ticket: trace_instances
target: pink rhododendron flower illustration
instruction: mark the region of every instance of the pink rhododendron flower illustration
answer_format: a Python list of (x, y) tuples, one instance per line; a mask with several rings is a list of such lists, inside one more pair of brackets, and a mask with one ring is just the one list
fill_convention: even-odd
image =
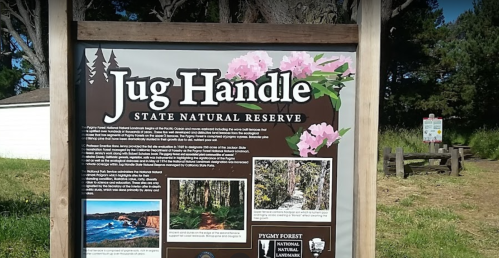
[(315, 61), (314, 63), (314, 58), (307, 53), (303, 51), (299, 52), (297, 51), (293, 51), (290, 56), (284, 56), (281, 62), (279, 67), (281, 71), (291, 71), (293, 76), (298, 79), (303, 79), (310, 75), (315, 71), (318, 70)]
[[(341, 106), (340, 91), (345, 86), (345, 82), (354, 80), (352, 74), (356, 74), (352, 58), (344, 55), (325, 57), (323, 53), (313, 56), (305, 51), (291, 51), (288, 55), (284, 55), (277, 67), (272, 67), (274, 64), (272, 59), (266, 51), (250, 51), (244, 55), (235, 58), (229, 63), (225, 78), (232, 81), (245, 80), (249, 80), (255, 82), (255, 86), (259, 87), (260, 83), (269, 82), (266, 73), (274, 69), (283, 72), (290, 71), (292, 76), (291, 81), (288, 85), (294, 85), (298, 81), (306, 81), (311, 87), (311, 96), (315, 99), (326, 97), (330, 99), (331, 107), (334, 111), (339, 111)], [(293, 123), (286, 124), (293, 131), (293, 135), (285, 137), (286, 142), (296, 156), (306, 157), (310, 154), (317, 155), (320, 149), (324, 147), (329, 147), (337, 142), (349, 129), (334, 130), (331, 125), (326, 123), (314, 124), (305, 130), (301, 128), (296, 132)], [(253, 110), (262, 110), (260, 103), (236, 103), (241, 107)], [(277, 113), (282, 113), (289, 112), (289, 106), (293, 103), (276, 103)], [(283, 83), (279, 82), (277, 87), (284, 87)], [(232, 94), (236, 96), (236, 89), (234, 86)], [(333, 122), (336, 118), (332, 117)]]
[(269, 69), (273, 64), (272, 59), (267, 52), (263, 51), (254, 51), (252, 52), (248, 52), (247, 54), (234, 59), (230, 62), (228, 68), (225, 78), (229, 79), (233, 79), (235, 78), (243, 80), (249, 80), (254, 81), (264, 75)]
[(341, 137), (339, 131), (335, 131), (332, 126), (324, 122), (320, 124), (313, 124), (306, 130), (300, 135), (300, 140), (297, 144), (298, 149), (300, 157), (308, 157), (308, 153), (315, 155), (324, 144), (325, 142), (325, 146), (330, 147), (334, 143), (338, 141)]

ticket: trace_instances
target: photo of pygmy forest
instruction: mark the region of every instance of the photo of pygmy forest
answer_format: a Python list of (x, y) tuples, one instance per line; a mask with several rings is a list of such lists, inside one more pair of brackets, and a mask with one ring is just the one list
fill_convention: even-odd
[(170, 215), (169, 229), (180, 229), (221, 230), (244, 230), (245, 214), (244, 208), (246, 184), (245, 180), (170, 180)]
[(312, 159), (308, 160), (296, 159), (270, 159), (256, 159), (254, 162), (254, 209), (298, 210), (330, 210), (331, 186), (331, 159)]

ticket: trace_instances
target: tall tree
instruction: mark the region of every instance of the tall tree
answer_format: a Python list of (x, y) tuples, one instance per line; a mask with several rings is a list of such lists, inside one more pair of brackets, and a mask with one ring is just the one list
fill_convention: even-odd
[(76, 79), (76, 84), (81, 87), (86, 87), (87, 84), (90, 80), (91, 73), (92, 71), (90, 67), (88, 65), (88, 60), (86, 57), (85, 53), (82, 53), (82, 56), (79, 64), (77, 70)]
[(436, 109), (446, 113), (447, 117), (453, 118), (449, 122), (455, 121), (460, 127), (467, 126), (472, 129), (484, 125), (491, 127), (499, 126), (498, 119), (492, 119), (499, 115), (499, 72), (499, 7), (495, 0), (474, 0), (473, 10), (465, 12), (459, 16), (455, 23), (447, 24), (448, 36), (434, 48), (439, 58), (440, 78), (437, 90), (434, 94), (432, 101), (427, 101), (426, 105), (432, 105)]
[(287, 191), (289, 196), (291, 196), (294, 194), (295, 186), (295, 177), (296, 161), (292, 159), (291, 159), (287, 161), (288, 181)]
[(13, 38), (23, 54), (22, 58), (28, 62), (34, 68), (37, 83), (40, 88), (45, 88), (49, 87), (48, 69), (47, 54), (48, 56), (47, 35), (47, 2), (39, 0), (29, 0), (25, 1), (17, 0), (1, 0), (0, 2), (2, 13), (0, 17), (6, 29)]
[(108, 70), (119, 68), (118, 61), (117, 63), (116, 57), (114, 53), (114, 50), (112, 50), (109, 58), (109, 62), (108, 62), (109, 64), (107, 68), (107, 71), (110, 71)]
[(13, 61), (14, 53), (12, 48), (11, 35), (3, 30), (0, 34), (0, 99), (10, 97), (16, 95), (16, 92), (19, 88), (19, 83), (22, 78), (23, 80), (23, 74), (21, 70), (12, 66)]
[(170, 180), (170, 212), (177, 212), (179, 209), (179, 203), (180, 185), (180, 181), (178, 180)]
[(207, 209), (211, 207), (211, 199), (210, 188), (210, 184), (209, 180), (205, 180), (204, 185), (204, 208)]
[(106, 63), (107, 63), (103, 54), (101, 46), (99, 45), (95, 55), (96, 57), (93, 63), (93, 71), (94, 73), (92, 77), (93, 83), (91, 84), (96, 85), (102, 85), (106, 83), (107, 81)]
[(233, 181), (230, 181), (230, 195), (229, 206), (232, 207), (237, 207), (240, 205), (239, 196), (239, 181), (235, 180), (231, 180)]
[(325, 176), (327, 171), (328, 162), (326, 161), (322, 161), (321, 164), (321, 170), (319, 177), (318, 184), (317, 201), (315, 206), (315, 210), (319, 210), (321, 207), (323, 199), (323, 192), (325, 180)]
[(438, 8), (437, 0), (420, 0), (413, 2), (405, 11), (404, 15), (395, 15), (388, 23), (390, 30), (382, 45), (382, 69), (387, 69), (381, 73), (380, 106), (380, 125), (415, 126), (419, 125), (422, 117), (436, 111), (427, 101), (436, 93), (437, 89), (439, 70), (438, 64), (440, 59), (435, 51), (436, 47), (442, 44), (442, 38), (447, 34), (442, 10)]

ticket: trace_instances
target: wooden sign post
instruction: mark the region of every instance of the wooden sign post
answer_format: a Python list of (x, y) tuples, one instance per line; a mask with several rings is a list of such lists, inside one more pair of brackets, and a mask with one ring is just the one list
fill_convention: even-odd
[(51, 93), (51, 258), (96, 257), (129, 257), (131, 253), (151, 258), (186, 257), (260, 257), (283, 255), (287, 257), (375, 257), (376, 188), (381, 0), (359, 0), (358, 25), (146, 23), (128, 22), (72, 22), (72, 1), (49, 0), (50, 81)]

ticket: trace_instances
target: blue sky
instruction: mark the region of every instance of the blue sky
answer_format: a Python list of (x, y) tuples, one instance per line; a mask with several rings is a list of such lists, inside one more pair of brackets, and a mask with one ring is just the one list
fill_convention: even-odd
[(462, 13), (473, 8), (473, 0), (438, 0), (439, 7), (443, 9), (444, 16), (445, 18), (445, 22), (451, 22), (453, 21)]
[(116, 200), (110, 201), (90, 200), (86, 200), (86, 214), (104, 213), (111, 212), (118, 212), (123, 213), (136, 212), (147, 211), (160, 210), (160, 201), (134, 201), (136, 200), (124, 201)]

